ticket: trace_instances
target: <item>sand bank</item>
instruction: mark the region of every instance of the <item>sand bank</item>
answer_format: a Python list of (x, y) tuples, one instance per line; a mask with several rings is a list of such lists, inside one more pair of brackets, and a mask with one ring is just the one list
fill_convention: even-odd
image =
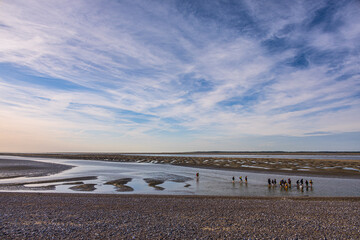
[(45, 176), (55, 174), (72, 168), (72, 166), (60, 164), (49, 163), (34, 161), (26, 160), (4, 159), (0, 159), (0, 179), (4, 179), (22, 177), (26, 176), (27, 177), (34, 177)]

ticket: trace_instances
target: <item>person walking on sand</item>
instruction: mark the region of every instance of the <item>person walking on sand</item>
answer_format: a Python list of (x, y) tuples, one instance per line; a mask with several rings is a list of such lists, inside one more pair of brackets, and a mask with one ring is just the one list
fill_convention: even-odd
[(242, 177), (241, 175), (239, 178), (239, 182), (242, 183), (243, 182)]
[(245, 183), (247, 183), (247, 176), (245, 176)]
[(235, 181), (235, 177), (233, 175), (232, 180), (233, 184)]
[(313, 183), (313, 181), (311, 179), (309, 182), (311, 187), (312, 187)]
[(308, 183), (307, 179), (306, 182), (305, 180), (306, 188), (308, 188), (309, 183)]
[(271, 187), (271, 181), (269, 177), (268, 182), (268, 187)]
[(289, 177), (288, 181), (288, 185), (290, 189), (291, 187), (291, 179)]

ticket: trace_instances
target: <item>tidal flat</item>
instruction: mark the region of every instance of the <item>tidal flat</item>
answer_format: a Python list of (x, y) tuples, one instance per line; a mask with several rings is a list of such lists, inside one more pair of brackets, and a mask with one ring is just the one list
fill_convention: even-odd
[[(46, 158), (91, 160), (117, 162), (157, 163), (162, 164), (169, 164), (181, 166), (200, 167), (220, 169), (224, 169), (263, 172), (271, 172), (293, 174), (335, 176), (342, 176), (360, 178), (360, 153), (342, 152), (337, 152), (333, 153), (329, 152), (319, 153), (319, 152), (281, 153), (248, 152), (245, 154), (225, 153), (210, 153), (204, 154), (198, 153), (180, 154), (123, 154), (101, 153), (62, 153), (40, 154), (13, 154), (17, 156)], [(306, 156), (306, 158), (302, 158), (299, 156)], [(266, 156), (266, 158), (261, 158), (261, 156)]]
[[(154, 162), (152, 157), (143, 162), (133, 156), (127, 161), (115, 161), (103, 158), (95, 160), (60, 158), (0, 156), (0, 173), (4, 175), (0, 182), (0, 239), (7, 239), (179, 239), (358, 239), (360, 235), (360, 221), (358, 217), (360, 210), (359, 179), (357, 175), (349, 174), (317, 175), (316, 172), (305, 173), (297, 170), (292, 173), (273, 170), (243, 169), (200, 165), (196, 167), (192, 166)], [(281, 190), (279, 186), (268, 188), (266, 183), (267, 177), (282, 178), (313, 178), (315, 187), (302, 192), (295, 187), (286, 191)], [(248, 183), (230, 181), (233, 175), (248, 176)], [(200, 172), (200, 177), (196, 178), (195, 172)]]
[[(59, 158), (0, 156), (8, 164), (4, 167), (8, 173), (9, 162), (13, 161), (14, 166), (19, 162), (27, 161), (29, 176), (0, 179), (0, 191), (44, 192), (65, 193), (81, 192), (99, 194), (150, 194), (173, 195), (193, 195), (255, 197), (253, 196), (308, 197), (360, 197), (360, 180), (359, 175), (330, 175), (310, 173), (299, 171), (295, 172), (291, 171), (278, 172), (270, 170), (245, 169), (229, 169), (229, 168), (181, 166), (175, 164), (134, 162), (109, 161), (66, 159)], [(56, 163), (56, 166), (63, 165), (70, 168), (61, 172), (44, 176), (31, 176), (33, 169), (30, 164), (38, 165), (40, 163)], [(268, 179), (287, 180), (291, 178), (293, 185), (286, 189), (278, 185), (268, 187)], [(311, 180), (314, 184), (300, 189), (295, 182), (302, 179), (306, 182)], [(0, 160), (0, 173), (4, 172)], [(200, 178), (195, 176), (200, 172)], [(246, 176), (249, 181), (244, 181)]]

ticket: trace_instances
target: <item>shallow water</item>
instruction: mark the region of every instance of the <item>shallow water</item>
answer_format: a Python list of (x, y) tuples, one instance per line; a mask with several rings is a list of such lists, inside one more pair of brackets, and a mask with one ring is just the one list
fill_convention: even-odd
[[(258, 173), (233, 170), (223, 170), (176, 166), (167, 164), (135, 163), (107, 162), (101, 161), (34, 158), (0, 156), (0, 158), (28, 160), (65, 164), (76, 166), (69, 170), (56, 174), (50, 176), (40, 177), (5, 179), (0, 180), (0, 184), (6, 183), (29, 182), (67, 178), (93, 176), (99, 177), (94, 180), (89, 180), (81, 181), (87, 184), (95, 184), (95, 190), (88, 193), (127, 194), (159, 194), (194, 195), (246, 196), (325, 196), (329, 197), (342, 196), (360, 196), (360, 179), (353, 179), (334, 177), (310, 177), (268, 173), (264, 172)], [(57, 185), (55, 190), (36, 190), (36, 192), (54, 192), (69, 193), (79, 192), (70, 189), (73, 185), (63, 185), (61, 183), (52, 183), (24, 185), (28, 187), (53, 185)], [(135, 190), (131, 192), (118, 192), (116, 187), (112, 185), (107, 185), (104, 183), (121, 178), (133, 178), (127, 185), (131, 187)], [(276, 178), (278, 183), (282, 178), (287, 179), (292, 178), (292, 188), (286, 191), (281, 190), (279, 186), (272, 188), (268, 188), (267, 183), (268, 178), (272, 179)], [(302, 192), (296, 188), (296, 180), (302, 178), (314, 181), (314, 187), (306, 189)], [(148, 185), (144, 180), (146, 178), (165, 180), (163, 184), (156, 185), (164, 189), (162, 191)], [(244, 178), (248, 175), (248, 184), (238, 182), (240, 175)], [(195, 175), (198, 171), (201, 177), (197, 180)], [(236, 177), (236, 182), (232, 183), (232, 176)]]

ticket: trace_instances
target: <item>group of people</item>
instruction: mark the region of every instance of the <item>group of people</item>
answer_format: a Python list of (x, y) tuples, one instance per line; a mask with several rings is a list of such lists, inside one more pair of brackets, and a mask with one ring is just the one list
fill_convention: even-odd
[[(310, 181), (306, 180), (305, 181), (305, 186), (304, 185), (304, 180), (302, 179), (296, 181), (297, 189), (301, 189), (299, 190), (303, 191), (304, 187), (306, 187), (307, 190), (308, 189), (310, 184), (311, 189), (313, 185), (313, 182), (310, 178)], [(283, 179), (279, 181), (281, 182), (279, 184), (281, 189), (289, 190), (287, 189), (292, 187), (291, 186), (292, 182), (290, 178), (286, 179), (288, 180)], [(269, 177), (268, 182), (268, 187), (276, 187), (277, 185), (277, 180), (275, 179), (270, 179)], [(239, 182), (241, 183), (245, 182), (246, 183), (248, 182), (248, 178), (246, 175), (243, 182), (243, 179), (241, 175), (239, 178)], [(196, 173), (196, 179), (199, 180), (199, 173)], [(235, 183), (235, 178), (234, 175), (232, 178), (232, 182)]]
[[(245, 176), (244, 181), (241, 175), (239, 178), (239, 182), (241, 183), (245, 182), (246, 184), (248, 182), (248, 178), (249, 177)], [(196, 175), (196, 179), (198, 182), (199, 178), (199, 174), (197, 171)], [(232, 182), (235, 183), (235, 178), (233, 175), (232, 180)]]
[[(242, 183), (243, 181), (242, 176), (239, 177), (239, 182)], [(235, 183), (235, 177), (233, 175), (232, 179), (232, 182)], [(245, 177), (245, 183), (249, 182), (248, 181), (248, 179), (246, 175)]]
[[(304, 182), (302, 178), (301, 180), (297, 180), (297, 187), (301, 189), (305, 188), (304, 187)], [(307, 189), (309, 187), (309, 183), (311, 188), (313, 186), (313, 182), (310, 178), (310, 181), (306, 180), (305, 181), (305, 185)]]
[[(286, 191), (289, 188), (291, 188), (291, 183), (292, 183), (290, 178), (287, 180), (283, 180), (285, 179), (280, 180), (280, 184), (279, 182), (280, 187), (285, 189)], [(304, 181), (302, 178), (301, 180), (297, 180), (296, 183), (298, 189), (303, 190), (304, 186)], [(276, 185), (276, 179), (270, 179), (269, 177), (268, 182), (268, 186), (271, 187), (275, 187)], [(311, 188), (313, 184), (313, 182), (311, 179), (310, 181), (306, 180), (305, 181), (305, 186), (308, 190), (309, 184)]]

